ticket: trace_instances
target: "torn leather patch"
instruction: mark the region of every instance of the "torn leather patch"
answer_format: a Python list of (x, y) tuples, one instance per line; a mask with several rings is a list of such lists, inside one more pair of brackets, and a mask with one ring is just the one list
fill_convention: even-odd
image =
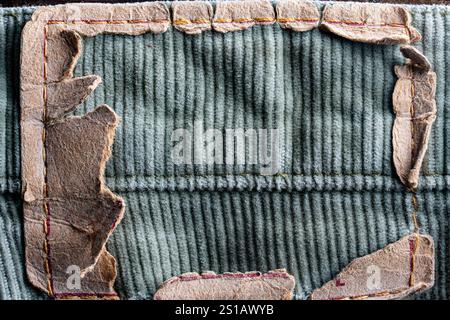
[(394, 243), (388, 245), (384, 248), (368, 255), (355, 259), (332, 280), (312, 293), (309, 299), (316, 300), (376, 300), (399, 299), (430, 288), (434, 285), (434, 242), (430, 236), (415, 233), (406, 236)]
[(176, 29), (184, 32), (188, 34), (198, 34), (203, 31), (210, 30), (212, 21), (213, 11), (212, 5), (208, 2), (192, 1), (186, 2), (182, 1), (180, 2), (173, 2), (171, 6), (173, 15), (173, 24)]
[(270, 1), (266, 0), (257, 0), (253, 1), (225, 1), (217, 2), (215, 15), (213, 21), (213, 29), (220, 32), (225, 32), (243, 30), (257, 24), (273, 24), (275, 21), (275, 11)]
[(401, 6), (395, 5), (360, 3), (338, 3), (334, 4), (327, 4), (323, 12), (322, 22), (320, 27), (328, 31), (345, 38), (354, 41), (377, 44), (407, 44), (421, 40), (421, 35), (412, 25), (412, 19), (411, 15), (407, 9)]
[(403, 184), (413, 190), (417, 188), (419, 180), (420, 171), (427, 148), (431, 132), (432, 125), (436, 118), (437, 111), (435, 98), (436, 84), (436, 74), (431, 70), (431, 66), (427, 59), (418, 50), (411, 46), (405, 46), (400, 49), (402, 53), (407, 60), (405, 65), (395, 67), (395, 72), (398, 78), (393, 93), (393, 106), (396, 116), (393, 128), (393, 156), (395, 168), (398, 175)]
[(116, 299), (117, 295), (113, 287), (116, 276), (116, 260), (106, 249), (108, 239), (122, 218), (124, 211), (124, 201), (105, 186), (103, 176), (106, 162), (110, 156), (114, 133), (119, 121), (118, 117), (110, 107), (103, 105), (80, 117), (67, 115), (85, 100), (101, 81), (100, 77), (93, 75), (73, 78), (73, 69), (82, 51), (82, 36), (93, 36), (104, 32), (135, 35), (147, 32), (164, 32), (170, 24), (169, 11), (163, 3), (148, 3), (138, 5), (101, 5), (101, 11), (98, 5), (67, 5), (38, 8), (24, 28), (22, 36), (21, 71), (21, 122), (23, 207), (24, 213), (27, 275), (32, 284), (53, 297), (63, 299)]
[(186, 273), (169, 279), (163, 283), (154, 296), (154, 300), (288, 300), (292, 299), (295, 283), (295, 279), (283, 269), (278, 269), (264, 273), (257, 272), (237, 273), (231, 273), (217, 274), (213, 272), (208, 272), (200, 274), (196, 273)]
[(291, 29), (295, 31), (300, 32), (311, 30), (315, 28), (319, 25), (320, 19), (320, 13), (318, 9), (315, 4), (311, 1), (307, 0), (279, 0), (276, 5), (277, 21), (282, 28), (287, 29)]

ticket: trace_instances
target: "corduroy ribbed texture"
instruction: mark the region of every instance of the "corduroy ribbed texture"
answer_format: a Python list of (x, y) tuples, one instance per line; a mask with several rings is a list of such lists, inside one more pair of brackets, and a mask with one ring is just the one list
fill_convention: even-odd
[[(123, 298), (150, 298), (162, 281), (181, 272), (212, 270), (218, 272), (261, 270), (285, 267), (297, 278), (296, 297), (302, 298), (330, 279), (356, 257), (368, 254), (402, 237), (413, 229), (411, 196), (399, 182), (392, 164), (391, 134), (393, 119), (391, 96), (396, 79), (392, 68), (403, 61), (398, 46), (377, 46), (350, 42), (318, 30), (302, 33), (283, 30), (276, 24), (226, 34), (206, 32), (198, 36), (189, 36), (171, 29), (164, 34), (135, 36), (105, 35), (84, 39), (84, 51), (76, 69), (76, 75), (98, 74), (104, 82), (76, 113), (81, 114), (105, 102), (122, 117), (106, 172), (106, 181), (111, 188), (125, 198), (127, 208), (124, 219), (109, 241), (109, 249), (118, 261), (119, 274), (116, 287)], [(423, 169), (418, 196), (421, 231), (432, 235), (436, 243), (436, 286), (418, 298), (448, 299), (450, 263), (449, 195), (450, 107), (447, 95), (450, 91), (450, 7), (412, 6), (414, 25), (423, 35), (423, 41), (415, 45), (431, 60), (438, 77), (437, 98), (438, 112)], [(25, 280), (23, 260), (22, 219), (19, 190), (20, 168), (18, 66), (20, 30), (32, 10), (2, 9), (0, 35), (1, 39), (0, 84), (5, 83), (7, 90), (0, 92), (0, 182), (2, 196), (0, 211), (0, 298), (42, 298)], [(278, 176), (262, 177), (257, 166), (194, 165), (178, 166), (171, 162), (171, 132), (178, 128), (192, 129), (195, 121), (201, 121), (206, 129), (240, 128), (245, 129), (276, 128), (282, 131), (282, 170)]]

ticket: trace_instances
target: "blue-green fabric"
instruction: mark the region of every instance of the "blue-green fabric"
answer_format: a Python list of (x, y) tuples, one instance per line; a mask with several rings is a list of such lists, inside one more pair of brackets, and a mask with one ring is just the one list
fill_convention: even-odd
[[(392, 163), (391, 131), (394, 118), (391, 97), (396, 78), (393, 72), (394, 65), (404, 61), (397, 46), (378, 46), (351, 42), (318, 30), (301, 33), (285, 30), (274, 24), (226, 34), (210, 31), (192, 37), (172, 29), (165, 33), (138, 36), (104, 35), (84, 39), (84, 50), (76, 69), (76, 75), (98, 74), (104, 82), (75, 114), (81, 114), (103, 103), (110, 105), (123, 119), (116, 132), (112, 156), (106, 168), (106, 182), (111, 189), (125, 198), (127, 207), (125, 217), (108, 243), (108, 248), (118, 261), (117, 290), (123, 299), (151, 298), (156, 289), (165, 279), (183, 272), (212, 270), (217, 272), (263, 270), (285, 267), (297, 278), (296, 297), (301, 299), (333, 277), (352, 260), (381, 248), (413, 230), (411, 194), (399, 182)], [(437, 74), (437, 119), (434, 125), (418, 191), (420, 232), (432, 234), (436, 244), (436, 284), (430, 291), (415, 297), (426, 299), (448, 299), (450, 295), (450, 231), (449, 227), (450, 143), (450, 6), (411, 6), (415, 27), (423, 34), (423, 40), (415, 45), (429, 58)], [(0, 9), (0, 240), (0, 299), (44, 298), (29, 285), (24, 272), (22, 216), (20, 197), (19, 73), (20, 31), (34, 9)], [(261, 176), (255, 165), (174, 165), (170, 157), (172, 148), (171, 133), (176, 128), (192, 128), (195, 121), (202, 121), (205, 129), (250, 128), (276, 128), (282, 131), (282, 171), (277, 176)]]

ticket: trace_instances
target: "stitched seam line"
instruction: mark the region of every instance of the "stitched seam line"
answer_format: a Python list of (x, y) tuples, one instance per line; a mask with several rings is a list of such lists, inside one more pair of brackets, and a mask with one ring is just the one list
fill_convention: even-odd
[(384, 297), (397, 294), (409, 289), (410, 288), (400, 288), (402, 289), (398, 289), (389, 291), (384, 291), (376, 293), (365, 295), (352, 296), (342, 297), (331, 298), (327, 300), (365, 300), (372, 297)]
[[(239, 23), (262, 22), (279, 22), (283, 23), (290, 22), (298, 22), (315, 23), (319, 22), (319, 19), (314, 19), (291, 17), (281, 17), (277, 18), (265, 17), (257, 17), (255, 18), (225, 19), (226, 18), (206, 19), (202, 18), (194, 19), (178, 19), (173, 21), (173, 25), (196, 24), (205, 24), (213, 22), (216, 23)], [(49, 20), (47, 24), (128, 24), (151, 23), (166, 23), (171, 21), (166, 19), (140, 20), (88, 20), (83, 19), (81, 20), (73, 20), (69, 21), (59, 20)], [(373, 27), (390, 27), (407, 29), (405, 25), (401, 24), (368, 24), (350, 21), (324, 20), (324, 22), (332, 24), (340, 24), (356, 26)]]
[(218, 274), (220, 275), (215, 274), (207, 275), (209, 274), (193, 275), (179, 276), (168, 281), (171, 283), (181, 281), (185, 282), (199, 280), (222, 279), (227, 280), (239, 279), (256, 278), (265, 279), (278, 278), (282, 278), (286, 279), (289, 278), (289, 275), (282, 273), (274, 273), (262, 274), (258, 272), (248, 274)]
[(414, 275), (416, 264), (416, 255), (420, 241), (420, 239), (416, 234), (414, 240), (410, 240), (410, 269), (409, 286), (413, 288), (415, 281)]
[(43, 194), (44, 199), (43, 204), (43, 208), (45, 215), (45, 220), (43, 225), (44, 237), (44, 250), (45, 254), (44, 265), (44, 269), (47, 275), (47, 288), (50, 297), (54, 296), (52, 270), (50, 260), (50, 246), (49, 242), (50, 228), (50, 210), (48, 202), (48, 181), (47, 166), (48, 168), (46, 149), (46, 120), (48, 111), (47, 108), (48, 95), (47, 92), (47, 43), (48, 27), (49, 26), (45, 25), (44, 30), (44, 40), (43, 53), (44, 57), (43, 70), (44, 83), (43, 88), (43, 102), (44, 100), (43, 117), (44, 127), (42, 133), (42, 137), (43, 149), (42, 153), (44, 165), (43, 168), (44, 179)]
[(75, 297), (87, 297), (85, 298), (94, 297), (118, 297), (118, 295), (114, 293), (97, 293), (97, 294), (81, 292), (82, 293), (56, 293), (55, 296), (56, 298)]
[[(390, 175), (378, 173), (354, 173), (344, 174), (346, 173), (338, 174), (299, 174), (281, 173), (269, 176), (262, 176), (256, 172), (251, 173), (229, 174), (210, 174), (198, 175), (194, 174), (188, 175), (151, 175), (139, 174), (133, 175), (133, 174), (118, 176), (105, 176), (106, 179), (110, 179), (113, 178), (117, 179), (130, 178), (191, 178), (198, 177), (202, 178), (219, 177), (235, 177), (243, 176), (259, 178), (262, 177), (326, 177), (324, 178), (333, 177), (356, 177), (360, 176), (367, 177), (378, 177), (395, 178), (394, 175)], [(0, 180), (3, 179), (7, 181), (3, 183), (20, 184), (20, 178), (16, 177), (7, 177), (0, 177)], [(422, 174), (423, 177), (430, 177), (449, 178), (450, 176), (449, 174), (436, 173), (430, 173), (426, 174)]]
[(303, 18), (285, 17), (279, 17), (275, 20), (280, 23), (296, 22), (313, 23), (317, 23), (321, 20), (319, 19), (311, 19)]
[(176, 25), (180, 25), (199, 24), (211, 24), (211, 20), (209, 19), (197, 18), (199, 19), (184, 19), (180, 18), (173, 21), (173, 24)]
[(247, 18), (233, 19), (217, 18), (213, 20), (213, 23), (245, 23), (258, 22), (262, 23), (267, 22), (265, 23), (275, 22), (276, 20), (275, 18), (269, 17), (258, 17), (256, 18)]
[(336, 20), (323, 20), (323, 23), (337, 24), (353, 26), (370, 27), (387, 27), (400, 28), (407, 29), (407, 27), (403, 24), (399, 23), (395, 23), (375, 24), (369, 24), (361, 22), (354, 21)]
[(142, 20), (96, 20), (86, 19), (83, 19), (79, 20), (72, 20), (68, 21), (62, 20), (50, 20), (46, 23), (50, 25), (59, 24), (113, 24), (120, 25), (125, 24), (130, 24), (151, 23), (165, 23), (170, 22), (170, 20), (164, 19)]
[[(410, 81), (411, 85), (411, 104), (410, 109), (411, 121), (410, 125), (411, 131), (411, 162), (414, 158), (416, 144), (414, 138), (415, 131), (414, 128), (414, 119), (415, 117), (414, 100), (416, 92), (414, 84), (414, 75)], [(420, 240), (417, 234), (412, 244), (411, 259), (410, 273), (409, 284), (411, 288), (414, 284), (415, 280), (414, 275), (416, 264), (416, 255), (418, 248)], [(419, 230), (419, 226), (417, 216), (419, 206), (417, 196), (414, 190), (411, 197), (413, 211), (412, 214), (412, 220), (414, 227), (414, 233), (417, 233)]]

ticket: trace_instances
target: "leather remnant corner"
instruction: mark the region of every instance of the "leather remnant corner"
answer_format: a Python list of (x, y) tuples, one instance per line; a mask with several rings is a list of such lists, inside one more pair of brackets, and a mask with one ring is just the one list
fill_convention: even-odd
[(220, 32), (226, 32), (244, 30), (258, 24), (272, 24), (276, 21), (274, 8), (269, 0), (256, 0), (254, 1), (221, 1), (216, 3), (216, 11), (213, 20), (213, 29)]
[(400, 299), (425, 290), (431, 288), (434, 284), (435, 259), (434, 254), (434, 242), (430, 236), (415, 233), (406, 236), (380, 250), (368, 255), (355, 259), (333, 279), (318, 289), (314, 290), (309, 299), (314, 300), (377, 300)]
[(307, 0), (279, 0), (276, 5), (277, 21), (282, 28), (287, 29), (291, 29), (298, 32), (308, 31), (314, 29), (319, 25), (320, 19), (320, 13), (314, 2)]
[(115, 131), (120, 119), (110, 107), (102, 105), (82, 116), (68, 115), (89, 96), (101, 81), (100, 76), (90, 75), (73, 78), (73, 70), (82, 51), (82, 36), (92, 36), (102, 33), (137, 35), (147, 32), (164, 32), (170, 25), (169, 9), (162, 3), (147, 3), (122, 5), (72, 4), (38, 8), (24, 28), (22, 35), (21, 68), (21, 122), (23, 207), (25, 224), (26, 268), (30, 282), (53, 298), (62, 299), (118, 299), (113, 287), (116, 277), (116, 261), (106, 248), (106, 243), (123, 216), (125, 206), (123, 199), (111, 192), (105, 185), (103, 176), (106, 162), (110, 156)]
[(173, 2), (171, 6), (173, 15), (173, 24), (176, 29), (184, 32), (188, 34), (198, 34), (202, 32), (202, 31), (211, 30), (213, 11), (212, 5), (208, 2), (200, 1), (182, 1), (178, 2)]
[(217, 274), (213, 272), (206, 272), (201, 274), (195, 273), (186, 273), (169, 279), (163, 283), (154, 296), (154, 300), (290, 300), (293, 296), (293, 290), (295, 286), (295, 278), (283, 269), (278, 269), (264, 273), (257, 272), (237, 273), (231, 273)]
[(393, 128), (393, 157), (395, 168), (400, 179), (410, 190), (415, 190), (418, 186), (420, 171), (427, 148), (431, 132), (432, 125), (436, 118), (437, 111), (435, 98), (436, 84), (436, 74), (431, 70), (431, 66), (426, 57), (412, 46), (402, 46), (401, 51), (407, 60), (405, 65), (395, 67), (395, 72), (398, 78), (393, 93), (393, 106), (396, 116)]
[(411, 25), (412, 19), (410, 12), (404, 7), (396, 5), (360, 3), (335, 3), (326, 5), (324, 10), (320, 27), (328, 31), (345, 38), (354, 41), (377, 44), (408, 44), (420, 40), (422, 35)]

